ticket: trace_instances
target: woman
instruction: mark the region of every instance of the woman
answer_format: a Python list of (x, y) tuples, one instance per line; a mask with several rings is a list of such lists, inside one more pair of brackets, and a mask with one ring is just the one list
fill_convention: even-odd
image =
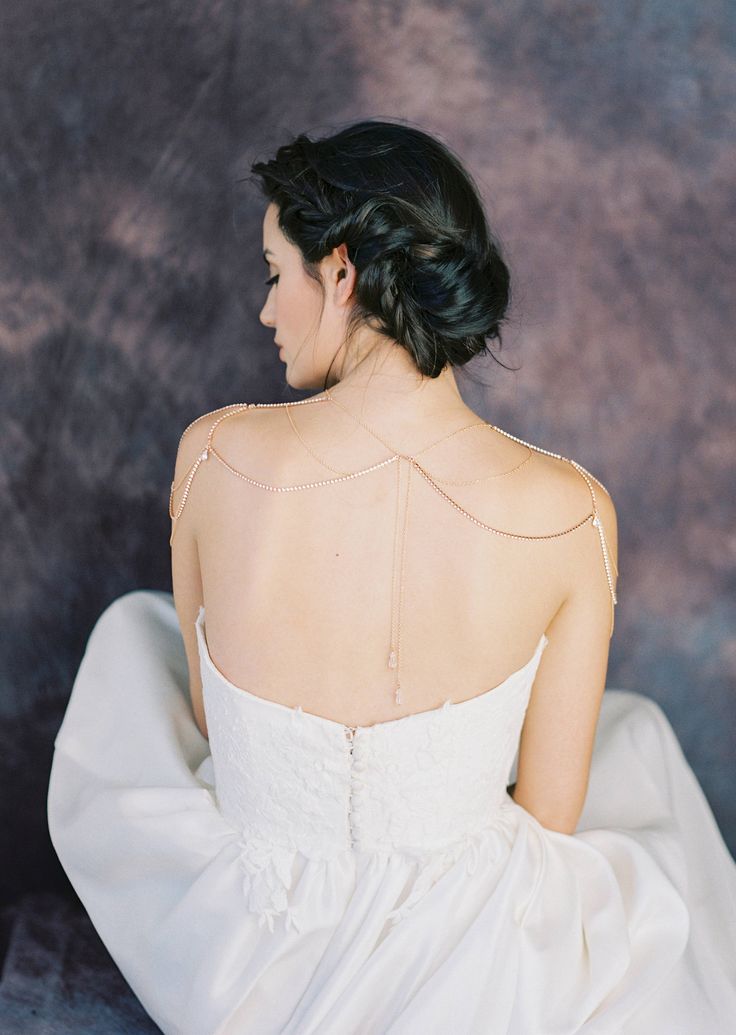
[(519, 439), (479, 418), (460, 397), (453, 373), (498, 338), (509, 300), (509, 274), (472, 180), (444, 144), (407, 125), (368, 120), (317, 142), (301, 135), (254, 169), (268, 201), (262, 226), (269, 290), (260, 321), (273, 330), (289, 385), (314, 393), (293, 404), (234, 403), (196, 418), (181, 435), (171, 491), (173, 596), (152, 591), (127, 594), (107, 608), (92, 633), (57, 743), (49, 795), (49, 823), (56, 851), (103, 940), (148, 1012), (166, 1033), (543, 1035), (726, 1032), (736, 1016), (736, 868), (662, 710), (640, 694), (604, 690), (616, 598), (616, 511), (607, 489), (577, 462)]

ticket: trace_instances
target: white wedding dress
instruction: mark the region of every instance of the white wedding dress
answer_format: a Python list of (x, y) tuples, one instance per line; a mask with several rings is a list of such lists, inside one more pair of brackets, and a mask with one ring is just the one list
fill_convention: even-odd
[(127, 593), (105, 609), (91, 634), (56, 743), (48, 797), (49, 829), (60, 860), (105, 945), (148, 1013), (167, 1035), (704, 1035), (736, 1033), (736, 869), (701, 789), (661, 708), (642, 694), (608, 688), (603, 697), (584, 812), (573, 836), (547, 829), (509, 796), (522, 724), (547, 637), (543, 634), (527, 664), (480, 697), (356, 729), (255, 695), (224, 679), (209, 656), (204, 606), (195, 620), (209, 741), (201, 735), (192, 714), (183, 641), (171, 594), (150, 590)]

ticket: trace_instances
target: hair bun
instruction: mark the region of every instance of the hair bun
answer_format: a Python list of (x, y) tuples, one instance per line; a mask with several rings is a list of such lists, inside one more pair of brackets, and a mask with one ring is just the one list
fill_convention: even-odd
[(410, 353), (423, 376), (437, 377), (448, 364), (458, 368), (487, 350), (488, 339), (501, 339), (500, 328), (510, 302), (510, 276), (498, 242), (489, 230), (477, 188), (457, 157), (441, 142), (414, 127), (368, 119), (321, 140), (311, 141), (304, 133), (280, 149), (272, 161), (251, 166), (268, 198), (279, 207), (279, 224), (286, 237), (300, 248), (307, 272), (314, 276), (320, 260), (343, 242), (357, 271), (355, 304), (348, 333), (364, 323), (399, 343)]

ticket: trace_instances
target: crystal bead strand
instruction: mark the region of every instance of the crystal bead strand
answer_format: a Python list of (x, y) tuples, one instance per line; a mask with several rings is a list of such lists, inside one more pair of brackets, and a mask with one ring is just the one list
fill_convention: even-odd
[[(566, 457), (523, 440), (488, 422), (480, 423), (533, 450), (567, 462), (577, 469), (587, 483), (592, 499), (593, 511), (580, 521), (561, 532), (534, 536), (510, 533), (496, 529), (474, 517), (441, 489), (439, 485), (417, 461), (416, 457), (456, 434), (479, 425), (478, 421), (441, 437), (413, 456), (405, 456), (395, 451), (372, 427), (352, 414), (331, 395), (327, 388), (324, 392), (328, 398), (395, 455), (408, 460), (437, 492), (457, 510), (480, 527), (492, 533), (510, 538), (531, 541), (553, 539), (568, 534), (587, 522), (591, 522), (598, 532), (603, 554), (606, 576), (612, 600), (612, 607), (610, 632), (612, 636), (614, 624), (614, 608), (617, 601), (611, 573), (611, 564), (601, 522), (598, 515), (595, 493), (589, 473), (580, 465)], [(399, 657), (393, 641), (389, 658), (389, 667), (398, 667)], [(397, 670), (396, 700), (400, 701), (399, 678)], [(529, 460), (528, 456), (523, 462), (504, 474), (512, 473)], [(400, 604), (397, 637), (400, 633)], [(463, 484), (471, 484), (485, 479), (476, 479)], [(409, 490), (407, 485), (407, 500)]]
[[(231, 409), (229, 413), (218, 419), (210, 430), (205, 448), (197, 457), (185, 475), (175, 484), (172, 480), (169, 501), (169, 517), (176, 521), (184, 509), (194, 475), (199, 465), (212, 455), (235, 476), (255, 486), (277, 492), (287, 492), (327, 485), (362, 476), (396, 461), (397, 457), (393, 456), (361, 470), (344, 474), (334, 478), (287, 486), (275, 486), (252, 478), (233, 468), (212, 444), (212, 435), (216, 426), (223, 420), (244, 409), (266, 406), (291, 405), (299, 404), (262, 404), (248, 403), (235, 410)], [(173, 505), (173, 496), (176, 491), (186, 480), (186, 486), (178, 508), (174, 512)], [(311, 400), (302, 400), (299, 402), (308, 402)]]
[[(395, 702), (401, 704), (400, 678), (401, 609), (403, 597), (406, 537), (412, 469), (416, 469), (434, 490), (455, 509), (479, 527), (494, 534), (513, 539), (531, 541), (553, 539), (566, 535), (588, 522), (596, 528), (602, 551), (606, 576), (612, 600), (611, 635), (613, 631), (616, 598), (612, 569), (618, 574), (618, 569), (609, 555), (608, 546), (598, 512), (592, 475), (580, 464), (560, 454), (532, 444), (488, 422), (477, 422), (463, 427), (441, 437), (414, 455), (408, 455), (395, 451), (376, 431), (345, 408), (326, 389), (324, 395), (287, 403), (254, 403), (232, 404), (206, 414), (222, 413), (209, 430), (206, 446), (177, 485), (172, 480), (169, 501), (169, 514), (174, 524), (170, 541), (172, 543), (177, 520), (185, 506), (193, 479), (200, 464), (213, 455), (235, 476), (257, 487), (279, 492), (286, 492), (329, 485), (365, 475), (397, 461), (408, 460), (409, 467), (403, 519), (401, 528), (400, 567), (397, 604), (396, 599), (396, 540), (398, 533), (401, 474), (401, 464), (397, 462), (397, 477), (394, 555), (392, 572), (391, 640), (387, 666), (396, 672)], [(536, 452), (570, 463), (585, 480), (591, 494), (593, 509), (584, 519), (559, 532), (540, 535), (525, 535), (497, 529), (481, 521), (458, 504), (437, 483), (443, 480), (433, 478), (415, 458), (451, 437), (474, 427), (484, 427), (495, 431), (527, 447), (529, 455), (508, 471), (460, 482), (450, 482), (445, 480), (444, 484), (467, 485), (510, 474), (524, 466)], [(276, 486), (253, 479), (232, 467), (212, 444), (213, 433), (223, 420), (246, 409), (284, 407), (292, 428), (309, 453), (324, 467), (337, 473), (337, 477), (289, 486)], [(356, 472), (342, 472), (330, 466), (312, 450), (302, 437), (291, 416), (291, 407), (327, 401), (336, 405), (380, 442), (392, 455), (384, 460)], [(180, 505), (174, 513), (173, 498), (176, 490), (184, 481), (186, 484)], [(191, 427), (203, 418), (199, 417), (185, 428), (181, 439)], [(606, 492), (603, 483), (595, 479)]]

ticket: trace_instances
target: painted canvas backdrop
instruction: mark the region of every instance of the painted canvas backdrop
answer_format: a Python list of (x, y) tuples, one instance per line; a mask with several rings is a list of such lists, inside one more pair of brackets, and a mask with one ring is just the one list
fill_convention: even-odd
[(31, 891), (70, 894), (46, 833), (45, 796), (53, 741), (87, 637), (102, 608), (129, 588), (170, 588), (168, 494), (178, 436), (193, 417), (229, 402), (301, 398), (284, 384), (271, 334), (256, 318), (264, 300), (260, 197), (237, 179), (300, 129), (319, 133), (367, 116), (401, 117), (438, 134), (460, 154), (477, 180), (513, 271), (514, 303), (501, 355), (516, 374), (486, 360), (461, 375), (462, 392), (479, 413), (513, 433), (579, 461), (602, 478), (616, 501), (620, 526), (619, 603), (607, 685), (638, 690), (664, 706), (733, 852), (736, 848), (734, 757), (736, 658), (734, 463), (734, 52), (736, 9), (724, 3), (601, 3), (354, 2), (342, 4), (207, 0), (120, 5), (104, 0), (7, 0), (2, 11), (0, 330), (2, 569), (0, 676), (3, 900), (13, 905)]

